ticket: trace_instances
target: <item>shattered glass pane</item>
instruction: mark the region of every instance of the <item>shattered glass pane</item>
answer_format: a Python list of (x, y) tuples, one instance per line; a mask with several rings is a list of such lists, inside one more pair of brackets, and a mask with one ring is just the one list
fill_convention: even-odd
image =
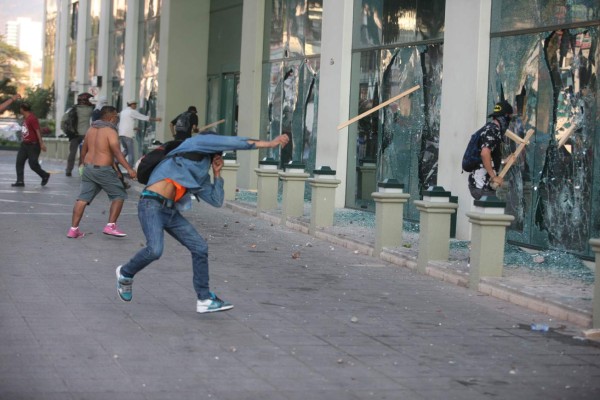
[(354, 26), (358, 27), (354, 39), (353, 47), (357, 49), (383, 45), (410, 43), (424, 40), (439, 39), (443, 38), (446, 0), (364, 0), (354, 2), (355, 6), (354, 13)]
[(269, 0), (270, 6), (266, 6), (265, 21), (265, 35), (268, 36), (268, 40), (265, 40), (265, 46), (263, 54), (265, 54), (270, 60), (283, 58), (286, 47), (284, 41), (283, 30), (284, 32), (284, 12), (283, 8), (284, 0)]
[(301, 58), (305, 56), (312, 56), (320, 54), (323, 4), (323, 0), (271, 0), (268, 4), (265, 15), (265, 34), (269, 37), (265, 41), (264, 54), (268, 56), (268, 60), (279, 60), (285, 58)]
[(545, 27), (598, 20), (600, 13), (600, 3), (596, 0), (530, 0), (526, 1), (518, 0), (492, 0), (492, 32), (502, 32), (507, 31), (541, 27)]
[(305, 52), (306, 56), (317, 55), (321, 53), (321, 38), (322, 22), (323, 0), (307, 0), (307, 7), (308, 11), (305, 29)]
[[(404, 185), (404, 192), (412, 194), (412, 200), (417, 200), (422, 190), (436, 183), (439, 139), (439, 130), (443, 45), (427, 45), (361, 52), (353, 59), (359, 63), (357, 76), (360, 81), (354, 84), (351, 98), (357, 108), (350, 114), (358, 115), (382, 103), (417, 85), (420, 89), (361, 119), (349, 129), (349, 137), (357, 142), (356, 148), (349, 148), (348, 182), (354, 182), (353, 192), (348, 193), (346, 206), (374, 210), (371, 193), (377, 190), (377, 183), (387, 179), (395, 179)], [(419, 220), (418, 212), (411, 201), (405, 207), (405, 219)]]
[[(598, 45), (598, 27), (582, 28), (492, 39), (489, 109), (497, 99), (505, 98), (514, 105), (515, 113), (510, 129), (522, 138), (528, 129), (535, 129), (535, 134), (505, 178), (508, 187), (499, 193), (507, 202), (507, 212), (516, 217), (508, 232), (509, 241), (571, 252), (585, 256), (591, 256), (588, 241), (590, 237), (598, 236), (600, 211), (598, 204), (599, 181), (598, 162), (594, 163), (594, 151), (598, 151), (599, 131), (598, 96), (597, 61), (600, 56)], [(514, 151), (516, 144), (506, 138), (503, 150), (504, 158)]]
[[(160, 18), (161, 2), (158, 0), (145, 0), (145, 4), (143, 14), (145, 19), (140, 22), (139, 42), (138, 44), (141, 51), (141, 62), (138, 67), (139, 85), (139, 100), (142, 113), (153, 118), (156, 118), (156, 113), (158, 90), (159, 52), (160, 48)], [(137, 149), (136, 154), (143, 154), (156, 136), (156, 123), (148, 121), (139, 124), (139, 129), (136, 133), (136, 143)]]
[(288, 53), (287, 57), (295, 57), (304, 55), (305, 25), (307, 18), (306, 0), (287, 0), (283, 3), (284, 17), (284, 23), (283, 42), (287, 45)]

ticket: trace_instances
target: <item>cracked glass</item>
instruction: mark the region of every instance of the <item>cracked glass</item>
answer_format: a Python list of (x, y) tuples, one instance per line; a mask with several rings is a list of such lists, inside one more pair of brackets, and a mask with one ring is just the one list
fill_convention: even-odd
[[(591, 256), (588, 239), (600, 235), (600, 165), (594, 158), (600, 147), (600, 124), (597, 70), (597, 61), (600, 57), (598, 42), (598, 26), (592, 26), (496, 38), (492, 39), (489, 105), (503, 97), (513, 104), (516, 112), (509, 128), (522, 138), (530, 128), (535, 132), (528, 145), (505, 177), (506, 184), (498, 195), (507, 201), (507, 212), (516, 217), (509, 229), (508, 239), (517, 243), (567, 251), (583, 256)], [(512, 153), (517, 144), (505, 138), (503, 149), (503, 157)]]
[[(420, 89), (391, 103), (348, 127), (349, 142), (357, 145), (348, 147), (348, 182), (346, 194), (346, 207), (374, 210), (374, 203), (370, 193), (377, 191), (378, 182), (393, 179), (404, 185), (404, 193), (411, 193), (411, 200), (419, 200), (420, 192), (437, 182), (437, 174), (441, 88), (443, 57), (443, 38), (445, 1), (403, 0), (364, 0), (355, 2), (355, 8), (350, 109), (350, 117), (361, 114), (419, 84)], [(418, 212), (410, 200), (404, 208), (405, 218), (415, 221), (419, 219)]]

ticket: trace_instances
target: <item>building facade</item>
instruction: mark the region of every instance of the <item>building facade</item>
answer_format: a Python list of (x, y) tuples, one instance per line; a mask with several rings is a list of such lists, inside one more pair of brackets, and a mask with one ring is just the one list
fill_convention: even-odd
[[(461, 173), (460, 162), (469, 136), (484, 124), (494, 103), (506, 98), (516, 111), (510, 129), (521, 136), (530, 129), (536, 130), (532, 140), (505, 178), (506, 184), (497, 194), (507, 202), (507, 212), (516, 217), (507, 234), (510, 241), (527, 246), (563, 250), (590, 258), (589, 237), (600, 237), (600, 160), (599, 82), (598, 78), (600, 6), (597, 0), (217, 0), (46, 0), (44, 86), (55, 85), (57, 120), (79, 92), (90, 91), (107, 97), (118, 108), (135, 98), (144, 113), (164, 118), (162, 123), (141, 124), (138, 131), (139, 154), (154, 140), (169, 140), (168, 122), (191, 104), (198, 108), (200, 125), (226, 119), (217, 129), (220, 133), (266, 139), (286, 132), (292, 144), (281, 152), (246, 152), (239, 155), (238, 187), (256, 188), (255, 168), (260, 157), (273, 157), (283, 166), (291, 162), (304, 165), (308, 172), (329, 165), (341, 182), (336, 192), (336, 206), (374, 211), (371, 194), (384, 179), (397, 179), (415, 201), (428, 186), (442, 186), (458, 198), (457, 238), (469, 239), (470, 227), (465, 215), (472, 207), (466, 175)], [(417, 85), (419, 89), (339, 131), (336, 126)], [(407, 220), (418, 221), (419, 215), (411, 200), (405, 210)], [(516, 147), (507, 138), (502, 152), (508, 156)]]

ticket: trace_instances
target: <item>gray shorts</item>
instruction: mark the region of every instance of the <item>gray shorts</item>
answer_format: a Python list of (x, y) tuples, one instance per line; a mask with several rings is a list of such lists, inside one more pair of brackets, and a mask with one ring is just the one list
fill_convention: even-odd
[(127, 199), (127, 194), (123, 185), (123, 184), (118, 177), (117, 173), (112, 166), (96, 166), (87, 164), (84, 168), (82, 177), (80, 194), (77, 200), (85, 201), (89, 204), (101, 190), (105, 191), (111, 201), (119, 199), (123, 200)]

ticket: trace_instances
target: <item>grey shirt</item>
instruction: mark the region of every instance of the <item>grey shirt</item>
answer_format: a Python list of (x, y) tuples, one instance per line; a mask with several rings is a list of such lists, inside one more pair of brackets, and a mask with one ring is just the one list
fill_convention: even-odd
[(94, 109), (94, 106), (80, 105), (76, 105), (77, 117), (77, 131), (79, 136), (84, 136), (89, 128), (90, 127), (91, 115)]

